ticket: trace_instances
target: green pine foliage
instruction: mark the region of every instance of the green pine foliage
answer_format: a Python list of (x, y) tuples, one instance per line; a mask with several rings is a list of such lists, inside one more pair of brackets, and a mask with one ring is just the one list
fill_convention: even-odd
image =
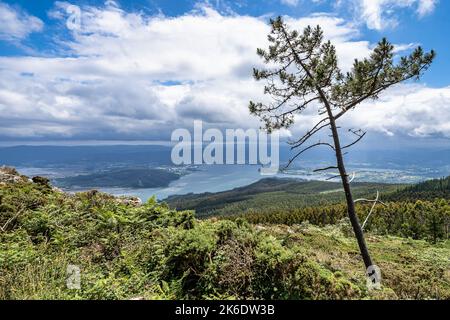
[[(232, 215), (251, 212), (265, 212), (288, 211), (299, 208), (318, 206), (325, 206), (338, 203), (345, 201), (345, 196), (340, 183), (321, 181), (302, 181), (291, 179), (285, 179), (267, 178), (250, 185), (232, 190), (216, 193), (192, 194), (177, 196), (171, 196), (165, 201), (172, 207), (182, 210), (191, 209), (196, 211), (198, 217), (205, 217), (223, 215)], [(398, 185), (374, 183), (356, 183), (352, 184), (355, 197), (373, 197), (379, 189), (383, 196), (402, 189), (403, 185)]]
[(429, 180), (415, 185), (409, 186), (389, 195), (388, 195), (387, 199), (395, 201), (404, 200), (430, 200), (437, 199), (441, 198), (450, 199), (450, 176), (445, 178)]
[[(434, 242), (450, 239), (450, 200), (438, 199), (433, 201), (418, 200), (414, 202), (389, 202), (384, 206), (380, 204), (375, 207), (367, 223), (366, 230), (382, 235), (392, 235), (415, 239), (423, 239)], [(336, 205), (310, 207), (286, 210), (279, 210), (273, 209), (254, 212), (250, 211), (246, 213), (225, 217), (232, 220), (244, 218), (249, 222), (255, 224), (278, 224), (293, 225), (308, 222), (318, 226), (324, 226), (332, 224), (337, 224), (343, 219), (347, 217), (347, 210), (345, 204), (334, 204)], [(371, 205), (358, 204), (357, 208), (360, 221), (364, 221), (371, 209)]]

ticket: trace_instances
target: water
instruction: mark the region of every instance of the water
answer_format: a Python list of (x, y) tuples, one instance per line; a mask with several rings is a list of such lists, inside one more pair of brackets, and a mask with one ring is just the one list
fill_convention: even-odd
[[(191, 193), (197, 194), (201, 193), (212, 192), (210, 193), (225, 191), (240, 187), (246, 186), (268, 177), (260, 175), (259, 166), (245, 165), (215, 165), (211, 166), (205, 165), (173, 182), (168, 187), (140, 189), (120, 188), (94, 188), (101, 191), (115, 195), (135, 196), (145, 201), (153, 196), (160, 200), (163, 200), (172, 195), (185, 195)], [(429, 178), (442, 177), (443, 173), (439, 171), (432, 170), (428, 168), (413, 168), (400, 170), (396, 169), (376, 169), (364, 167), (353, 167), (349, 166), (349, 172), (356, 172), (355, 182), (374, 182), (397, 183), (415, 183)], [(50, 178), (56, 178), (84, 173), (78, 168), (41, 168), (23, 167), (18, 169), (21, 173), (29, 176), (40, 175), (46, 176)], [(286, 178), (292, 178), (310, 180), (324, 180), (330, 175), (318, 174), (313, 174), (311, 168), (290, 169), (286, 174), (279, 174), (275, 177)], [(68, 192), (82, 191), (73, 189)], [(317, 163), (315, 167), (321, 167)]]
[(172, 182), (168, 187), (160, 188), (138, 189), (108, 188), (102, 188), (101, 191), (117, 195), (121, 195), (136, 196), (145, 201), (154, 195), (161, 200), (173, 195), (183, 195), (191, 193), (220, 192), (248, 185), (256, 182), (264, 177), (258, 171), (258, 166), (241, 165), (225, 166), (202, 166), (196, 171), (184, 176), (177, 180)]
[[(162, 200), (172, 195), (183, 195), (191, 193), (220, 192), (249, 185), (269, 176), (262, 176), (259, 171), (260, 166), (250, 165), (204, 165), (186, 175), (184, 175), (179, 179), (172, 182), (168, 187), (135, 189), (129, 188), (94, 188), (101, 191), (115, 195), (135, 196), (145, 201), (153, 196), (160, 200)], [(22, 167), (18, 170), (23, 174), (30, 176), (40, 175), (48, 177), (52, 179), (79, 174), (83, 172), (77, 172), (77, 169), (57, 168), (30, 168)], [(277, 177), (311, 179), (321, 179), (317, 174), (313, 176), (297, 172), (293, 175), (285, 174), (278, 174)], [(72, 192), (84, 191), (83, 189), (65, 190)]]

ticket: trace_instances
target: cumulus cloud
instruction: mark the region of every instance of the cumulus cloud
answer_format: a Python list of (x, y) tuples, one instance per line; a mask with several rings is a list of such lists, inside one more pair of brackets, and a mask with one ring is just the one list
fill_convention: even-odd
[(388, 91), (379, 99), (375, 101), (362, 104), (357, 111), (350, 113), (347, 120), (349, 125), (361, 127), (370, 130), (385, 133), (389, 135), (406, 134), (415, 137), (442, 136), (450, 139), (450, 87), (438, 88), (429, 88), (423, 85), (415, 84), (401, 85), (393, 88)]
[(399, 9), (404, 10), (404, 9), (415, 10), (417, 15), (421, 18), (433, 12), (439, 0), (340, 0), (336, 2), (337, 6), (343, 7), (354, 6), (356, 19), (365, 24), (369, 29), (380, 30), (388, 28), (392, 28), (398, 25), (397, 14)]
[[(19, 136), (45, 136), (58, 135), (79, 137), (99, 134), (103, 135), (151, 138), (161, 135), (170, 136), (170, 131), (179, 126), (191, 126), (194, 119), (200, 118), (214, 126), (241, 127), (258, 127), (258, 120), (248, 114), (247, 105), (249, 99), (261, 97), (263, 88), (251, 78), (253, 66), (261, 63), (255, 52), (257, 47), (264, 47), (269, 28), (264, 20), (245, 16), (223, 16), (206, 5), (198, 11), (175, 18), (160, 16), (149, 17), (139, 14), (126, 12), (116, 6), (82, 8), (81, 27), (73, 31), (73, 39), (64, 42), (64, 47), (72, 57), (68, 58), (6, 57), (0, 58), (1, 78), (0, 110), (2, 114), (2, 125), (0, 134)], [(363, 56), (368, 52), (369, 42), (349, 41), (357, 32), (336, 17), (316, 16), (297, 20), (290, 19), (290, 23), (299, 28), (311, 23), (323, 25), (329, 37), (334, 38), (346, 57), (350, 52)], [(64, 20), (66, 3), (58, 3), (57, 9), (52, 15)]]
[[(265, 100), (261, 84), (251, 79), (252, 67), (262, 63), (256, 54), (256, 47), (267, 47), (266, 36), (270, 28), (263, 19), (248, 16), (222, 15), (206, 5), (179, 17), (151, 16), (125, 11), (110, 1), (106, 7), (81, 7), (80, 28), (72, 29), (72, 37), (63, 41), (60, 48), (66, 57), (0, 57), (0, 137), (11, 139), (23, 138), (122, 139), (139, 139), (168, 140), (172, 130), (180, 127), (191, 128), (195, 119), (202, 119), (206, 126), (224, 128), (254, 128), (260, 125), (257, 119), (249, 115), (247, 108), (248, 99)], [(398, 96), (393, 93), (374, 103), (364, 106), (365, 117), (356, 114), (346, 118), (346, 123), (391, 134), (402, 130), (412, 135), (448, 135), (448, 118), (432, 116), (431, 111), (441, 97), (448, 98), (448, 87), (437, 91), (423, 87), (409, 89), (405, 86), (403, 96), (414, 95), (407, 103), (398, 103)], [(335, 42), (343, 70), (350, 69), (353, 59), (369, 55), (372, 44), (361, 40), (357, 29), (340, 18), (322, 14), (297, 19), (287, 18), (288, 23), (299, 30), (309, 24), (324, 27), (326, 38)], [(303, 130), (311, 125), (314, 115), (309, 113), (299, 118), (299, 123), (293, 130)], [(65, 9), (68, 4), (60, 2), (51, 15), (64, 22), (67, 17)], [(393, 124), (402, 122), (416, 112), (424, 112), (419, 121), (410, 121), (394, 130)], [(410, 48), (400, 45), (398, 50)]]
[(13, 41), (21, 40), (25, 38), (30, 34), (34, 32), (38, 32), (43, 29), (44, 23), (38, 18), (30, 15), (18, 8), (15, 8), (5, 3), (0, 2), (0, 40)]
[[(343, 141), (351, 142), (355, 137), (346, 133), (348, 129), (361, 129), (368, 132), (367, 138), (375, 142), (374, 148), (383, 148), (387, 144), (394, 141), (416, 147), (419, 141), (428, 141), (427, 144), (440, 141), (437, 145), (446, 145), (441, 142), (450, 140), (450, 87), (438, 88), (431, 88), (417, 84), (407, 84), (398, 86), (390, 89), (377, 100), (364, 102), (339, 120)], [(291, 128), (291, 136), (296, 137), (301, 136), (323, 117), (313, 113), (304, 113), (296, 116), (296, 125)], [(327, 139), (326, 132), (322, 132), (323, 135), (317, 138)]]

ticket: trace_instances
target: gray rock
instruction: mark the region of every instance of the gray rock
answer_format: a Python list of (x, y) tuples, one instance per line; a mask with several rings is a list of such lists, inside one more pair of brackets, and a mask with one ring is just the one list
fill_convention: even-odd
[(10, 183), (16, 183), (25, 182), (29, 181), (29, 178), (25, 176), (19, 174), (15, 168), (5, 166), (1, 166), (0, 169), (0, 184), (4, 185)]
[(122, 204), (123, 204), (134, 207), (138, 207), (142, 205), (142, 201), (140, 198), (136, 197), (130, 197), (123, 196), (116, 198), (116, 201)]

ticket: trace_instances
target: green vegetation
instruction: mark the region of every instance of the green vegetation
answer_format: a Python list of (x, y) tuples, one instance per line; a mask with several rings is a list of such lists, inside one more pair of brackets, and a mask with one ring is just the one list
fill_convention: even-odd
[[(318, 226), (324, 226), (337, 223), (347, 217), (347, 209), (343, 203), (344, 196), (338, 183), (314, 181), (300, 181), (288, 179), (265, 179), (248, 186), (214, 194), (209, 193), (197, 195), (176, 196), (166, 199), (170, 206), (183, 210), (190, 209), (195, 210), (200, 217), (217, 216), (225, 217), (232, 220), (243, 218), (254, 224), (281, 224), (290, 225), (299, 224), (306, 221)], [(357, 183), (353, 186), (354, 193), (358, 198), (362, 197), (373, 198), (377, 190), (382, 191), (382, 200), (387, 201), (386, 206), (377, 205), (367, 223), (366, 230), (382, 235), (393, 235), (418, 239), (424, 239), (435, 242), (441, 239), (449, 239), (450, 231), (450, 195), (449, 182), (450, 178), (426, 181), (417, 185), (409, 186), (383, 184)], [(370, 210), (371, 204), (357, 204), (357, 211), (360, 221), (364, 221)]]
[(124, 188), (147, 188), (166, 187), (171, 182), (178, 179), (179, 175), (165, 170), (144, 168), (136, 168), (132, 169), (120, 169), (108, 170), (96, 173), (56, 179), (56, 183), (60, 186), (66, 188), (72, 187), (89, 188), (109, 188), (113, 187)]
[[(169, 197), (166, 201), (171, 207), (183, 210), (195, 210), (199, 217), (242, 214), (258, 212), (259, 213), (270, 214), (274, 212), (292, 211), (294, 209), (315, 206), (324, 206), (343, 202), (345, 197), (340, 183), (317, 181), (306, 181), (290, 179), (282, 179), (271, 178), (267, 179), (263, 179), (251, 185), (224, 192), (214, 193), (194, 194)], [(353, 184), (354, 197), (373, 197), (379, 189), (383, 195), (394, 192), (404, 187), (400, 185), (367, 183), (357, 183)]]
[(450, 199), (450, 175), (449, 177), (440, 179), (435, 179), (423, 182), (415, 185), (409, 186), (392, 194), (388, 195), (387, 199), (395, 201), (404, 200), (432, 200), (441, 198)]
[[(320, 228), (306, 223), (294, 225), (252, 225), (242, 219), (233, 221), (218, 219), (196, 220), (192, 211), (174, 211), (152, 199), (141, 206), (133, 206), (109, 195), (97, 192), (87, 192), (71, 195), (56, 191), (44, 180), (34, 178), (34, 182), (22, 180), (11, 183), (0, 183), (0, 293), (0, 299), (229, 299), (235, 298), (262, 299), (450, 299), (450, 275), (449, 271), (450, 241), (439, 241), (435, 244), (421, 240), (368, 234), (368, 244), (383, 273), (383, 288), (379, 291), (367, 291), (358, 248), (346, 220), (340, 220), (334, 225)], [(81, 289), (68, 289), (66, 285), (66, 268), (70, 263), (81, 268)]]
[[(440, 200), (428, 201), (417, 200), (416, 202), (388, 202), (385, 206), (379, 205), (375, 207), (366, 226), (366, 230), (376, 234), (385, 235), (393, 235), (415, 239), (424, 239), (435, 243), (439, 240), (445, 240), (450, 239), (450, 200), (441, 199)], [(299, 224), (306, 221), (318, 226), (325, 226), (331, 224), (337, 224), (341, 220), (347, 217), (347, 210), (345, 205), (341, 204), (312, 207), (285, 210), (285, 209), (265, 211), (256, 211), (227, 217), (232, 220), (240, 218), (244, 218), (249, 222), (255, 224), (281, 224), (290, 225)], [(364, 221), (368, 215), (372, 205), (357, 205), (356, 208), (360, 221)]]

